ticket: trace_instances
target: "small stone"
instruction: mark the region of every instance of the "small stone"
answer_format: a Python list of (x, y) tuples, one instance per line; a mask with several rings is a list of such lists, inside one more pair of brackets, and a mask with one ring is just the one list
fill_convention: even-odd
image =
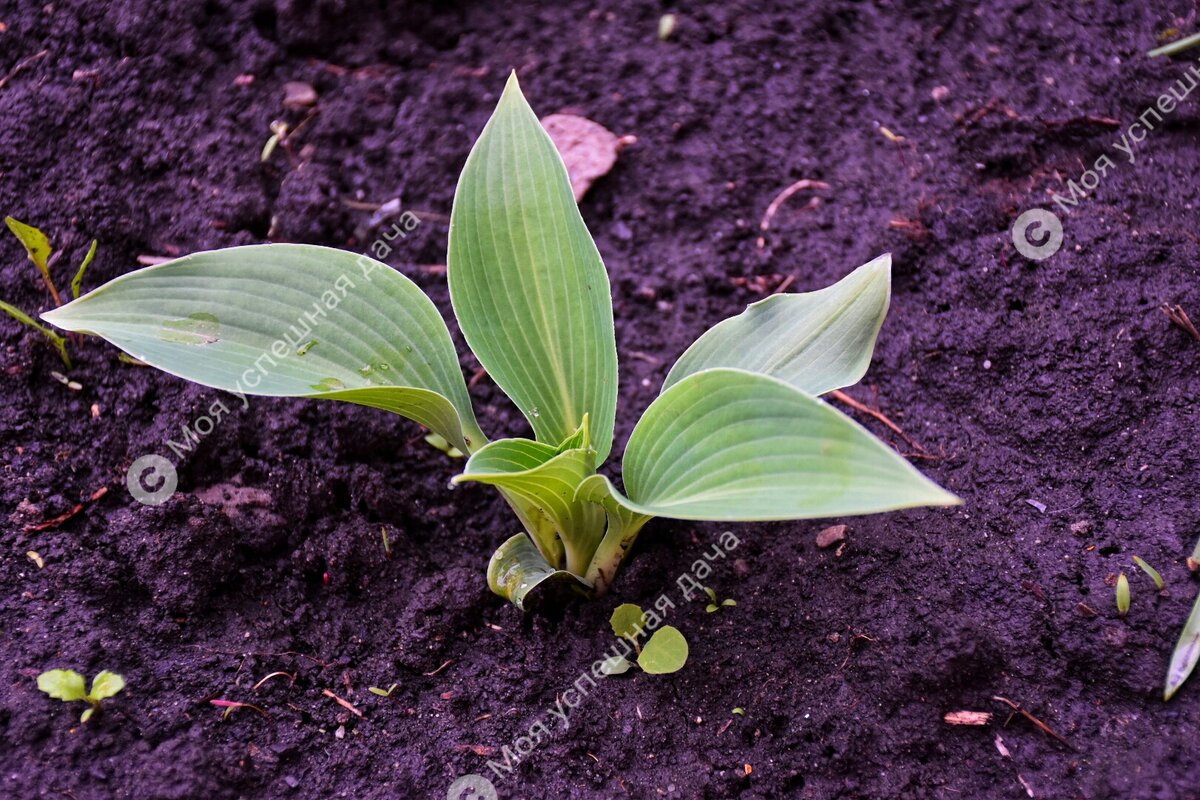
[(1083, 536), (1087, 534), (1092, 530), (1093, 524), (1090, 520), (1081, 520), (1070, 524), (1070, 532), (1074, 535), (1079, 536)]
[(284, 96), (283, 105), (288, 108), (296, 109), (311, 106), (316, 104), (318, 97), (316, 90), (308, 83), (297, 81), (291, 81), (284, 84)]
[(848, 526), (844, 524), (827, 527), (818, 533), (816, 539), (816, 544), (818, 548), (825, 549), (844, 541), (846, 537)]
[(932, 99), (938, 102), (945, 100), (950, 95), (950, 89), (946, 86), (940, 85), (932, 88), (931, 95)]

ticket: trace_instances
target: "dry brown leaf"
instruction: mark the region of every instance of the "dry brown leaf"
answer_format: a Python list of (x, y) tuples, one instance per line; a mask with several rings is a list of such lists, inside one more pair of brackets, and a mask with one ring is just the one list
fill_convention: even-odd
[(633, 137), (619, 137), (596, 122), (580, 116), (568, 114), (552, 114), (543, 118), (541, 122), (560, 153), (566, 166), (576, 201), (580, 201), (595, 181), (610, 171), (615, 164), (620, 151), (625, 145), (637, 140)]

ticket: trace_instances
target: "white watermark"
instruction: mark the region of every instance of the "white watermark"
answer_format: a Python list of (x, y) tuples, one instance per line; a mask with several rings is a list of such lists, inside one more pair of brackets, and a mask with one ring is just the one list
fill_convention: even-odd
[[(1157, 98), (1154, 104), (1145, 108), (1136, 120), (1122, 130), (1119, 139), (1111, 142), (1111, 150), (1104, 152), (1094, 161), (1093, 166), (1067, 182), (1068, 195), (1051, 191), (1051, 198), (1062, 213), (1068, 213), (1090, 194), (1095, 192), (1111, 171), (1115, 171), (1121, 164), (1111, 156), (1112, 150), (1123, 154), (1129, 165), (1136, 164), (1136, 149), (1165, 117), (1174, 112), (1200, 84), (1200, 69), (1194, 64), (1189, 66), (1183, 77)], [(1043, 260), (1055, 254), (1061, 248), (1063, 237), (1061, 218), (1048, 209), (1028, 209), (1017, 218), (1012, 229), (1012, 239), (1017, 250), (1021, 255), (1034, 260)]]

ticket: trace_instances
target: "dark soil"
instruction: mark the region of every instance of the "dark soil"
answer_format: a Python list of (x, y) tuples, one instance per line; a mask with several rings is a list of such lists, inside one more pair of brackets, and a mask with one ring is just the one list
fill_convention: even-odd
[[(1199, 346), (1158, 310), (1177, 302), (1199, 320), (1200, 93), (1149, 132), (1132, 164), (1110, 144), (1195, 62), (1144, 58), (1166, 27), (1196, 28), (1191, 3), (725, 3), (390, 3), (350, 0), (0, 1), (0, 74), (31, 57), (0, 89), (0, 210), (44, 228), (64, 253), (55, 270), (65, 284), (92, 237), (101, 242), (88, 286), (136, 268), (139, 258), (275, 239), (360, 248), (373, 236), (369, 214), (343, 202), (400, 200), (425, 220), (390, 259), (450, 311), (443, 274), (447, 215), (460, 166), (513, 66), (538, 112), (575, 111), (639, 140), (581, 204), (612, 275), (623, 383), (617, 450), (678, 354), (706, 328), (794, 276), (790, 292), (822, 287), (884, 250), (895, 254), (894, 299), (871, 372), (850, 395), (879, 407), (936, 457), (916, 462), (967, 505), (852, 520), (844, 551), (815, 548), (822, 521), (734, 526), (742, 543), (706, 582), (739, 605), (712, 615), (675, 585), (726, 527), (658, 521), (648, 528), (609, 599), (526, 616), (487, 592), (483, 567), (516, 522), (489, 489), (448, 486), (458, 465), (424, 443), (418, 426), (374, 410), (323, 403), (236, 399), (123, 363), (97, 339), (75, 346), (77, 392), (50, 376), (62, 364), (39, 336), (2, 319), (0, 602), (0, 796), (16, 798), (442, 798), (456, 776), (483, 772), (539, 720), (552, 731), (497, 789), (501, 798), (893, 797), (1186, 798), (1200, 797), (1200, 682), (1162, 702), (1166, 660), (1197, 590), (1182, 561), (1200, 533), (1197, 415)], [(690, 638), (692, 659), (675, 677), (629, 675), (600, 682), (563, 726), (547, 711), (611, 643), (606, 620), (616, 602), (650, 603), (666, 592), (679, 604), (668, 619)], [(1008, 231), (1017, 212), (1049, 202), (1106, 152), (1118, 166), (1065, 218), (1065, 248), (1041, 263), (1017, 255)], [(91, 724), (36, 690), (34, 676), (50, 667), (121, 671), (130, 684)], [(179, 461), (180, 493), (159, 509), (135, 503), (123, 485), (130, 462), (150, 452)], [(282, 105), (284, 82), (300, 80), (319, 90), (318, 115), (265, 167), (258, 159), (272, 119), (305, 119)], [(0, 248), (5, 298), (31, 310), (48, 307), (36, 273), (6, 231)], [(523, 421), (487, 380), (473, 391), (489, 434), (523, 433)], [(166, 444), (219, 400), (231, 413), (182, 460)], [(772, 197), (802, 177), (830, 184), (787, 201), (760, 249), (758, 223)], [(1133, 611), (1117, 617), (1111, 579), (1124, 570), (1133, 584)], [(950, 727), (942, 715), (963, 709), (997, 713), (987, 727)], [(104, 487), (110, 491), (58, 528), (30, 531)], [(1161, 569), (1169, 587), (1161, 597), (1130, 560), (1134, 552)], [(994, 698), (1018, 702), (1069, 742), (1054, 741)], [(671, 40), (657, 40), (658, 17), (679, 11)], [(227, 718), (211, 699), (254, 703)], [(865, 416), (864, 422), (908, 453), (914, 449)], [(397, 684), (386, 700), (366, 691)], [(321, 690), (356, 705), (357, 717)]]

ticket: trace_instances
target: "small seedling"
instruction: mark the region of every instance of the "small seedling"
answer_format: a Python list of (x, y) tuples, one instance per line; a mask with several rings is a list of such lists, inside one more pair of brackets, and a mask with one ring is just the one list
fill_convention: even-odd
[(704, 591), (710, 600), (706, 607), (706, 612), (713, 613), (717, 611), (722, 607), (733, 607), (737, 605), (735, 600), (728, 598), (718, 601), (718, 597), (714, 590), (708, 587), (703, 587)]
[(382, 542), (385, 558), (391, 559), (392, 555), (392, 549), (386, 527), (381, 527), (381, 532)]
[[(62, 298), (50, 272), (50, 258), (53, 251), (48, 238), (42, 231), (10, 216), (5, 218), (7, 226), (23, 245), (29, 259), (38, 270), (56, 306), (62, 306)], [(27, 326), (41, 333), (56, 348), (65, 366), (70, 369), (72, 365), (65, 338), (35, 321), (31, 315), (7, 302), (0, 301), (0, 310)], [(94, 239), (88, 252), (71, 282), (72, 297), (77, 299), (80, 294), (84, 274), (94, 258), (98, 243)]]
[(1128, 613), (1130, 606), (1130, 589), (1127, 577), (1124, 572), (1121, 572), (1118, 578), (1116, 586), (1116, 604), (1120, 616), (1123, 617)]
[(115, 695), (125, 687), (125, 680), (121, 675), (108, 671), (102, 671), (93, 678), (91, 690), (86, 690), (84, 676), (73, 670), (56, 669), (41, 673), (36, 680), (38, 688), (51, 697), (65, 702), (82, 701), (89, 703), (90, 707), (83, 712), (80, 718), (80, 723), (86, 723), (96, 712), (101, 710), (101, 702)]
[(745, 712), (743, 708), (739, 707), (733, 708), (731, 714), (739, 716), (745, 716)]
[(1165, 582), (1160, 573), (1145, 561), (1135, 554), (1132, 558), (1136, 565), (1152, 579), (1159, 591), (1165, 590)]
[[(487, 373), (525, 416), (533, 435), (488, 441), (476, 418), (458, 354), (439, 310), (414, 282), (382, 262), (392, 247), (374, 245), (368, 255), (302, 244), (250, 245), (194, 254), (127, 274), (43, 317), (60, 329), (94, 333), (158, 368), (211, 387), (256, 395), (324, 398), (369, 406), (410, 417), (470, 457), (453, 483), (477, 482), (497, 488), (525, 528), (497, 548), (487, 569), (490, 589), (523, 609), (528, 594), (550, 578), (595, 597), (606, 592), (641, 530), (654, 516), (686, 520), (747, 521), (840, 517), (962, 502), (920, 474), (906, 459), (819, 396), (858, 382), (867, 369), (890, 299), (891, 256), (880, 256), (819, 292), (770, 296), (704, 333), (678, 360), (624, 447), (623, 491), (599, 470), (612, 449), (619, 387), (611, 285), (603, 262), (578, 208), (563, 159), (521, 92), (514, 73), (464, 165), (453, 202), (447, 256), (447, 287), (464, 338)], [(321, 345), (307, 348), (317, 325)], [(279, 141), (285, 150), (295, 130)]]
[(368, 688), (368, 691), (378, 696), (386, 698), (391, 696), (399, 685), (398, 683), (394, 683), (386, 690), (373, 686)]
[[(664, 626), (653, 632), (643, 647), (639, 639), (645, 635), (648, 622), (646, 615), (638, 605), (625, 603), (617, 607), (610, 618), (610, 624), (615, 635), (631, 642), (637, 655), (636, 663), (647, 674), (667, 674), (676, 672), (684, 666), (688, 657), (688, 644), (682, 634), (672, 626)], [(613, 656), (605, 660), (604, 671), (606, 675), (622, 674), (630, 669), (631, 663), (625, 656)]]

